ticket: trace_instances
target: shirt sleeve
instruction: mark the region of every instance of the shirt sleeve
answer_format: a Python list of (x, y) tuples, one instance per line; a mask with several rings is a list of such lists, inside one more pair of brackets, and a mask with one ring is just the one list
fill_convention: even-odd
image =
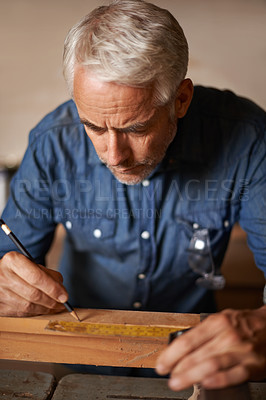
[(239, 222), (243, 229), (246, 231), (248, 239), (248, 244), (254, 255), (256, 264), (264, 273), (266, 278), (266, 131), (265, 124), (261, 137), (251, 148), (249, 160), (247, 166), (246, 179), (242, 181), (240, 216)]
[[(10, 195), (6, 206), (1, 217), (23, 244), (28, 251), (37, 262), (44, 265), (45, 256), (51, 244), (53, 237), (55, 228), (55, 224), (53, 220), (53, 213), (48, 164), (47, 160), (49, 152), (49, 144), (44, 145), (43, 140), (36, 132), (32, 131), (30, 135), (29, 144), (22, 162), (18, 171), (13, 178), (10, 187)], [(10, 251), (18, 251), (10, 239), (0, 229), (0, 257)]]

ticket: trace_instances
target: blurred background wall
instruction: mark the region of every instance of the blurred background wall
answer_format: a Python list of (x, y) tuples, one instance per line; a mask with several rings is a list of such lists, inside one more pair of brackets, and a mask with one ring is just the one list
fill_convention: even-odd
[[(26, 148), (29, 130), (48, 112), (69, 97), (66, 90), (61, 71), (61, 63), (63, 42), (69, 28), (84, 15), (97, 6), (108, 3), (108, 0), (0, 0), (0, 144), (0, 164), (11, 165), (20, 161)], [(253, 99), (262, 106), (266, 106), (265, 74), (266, 66), (266, 0), (153, 0), (155, 4), (168, 9), (174, 14), (185, 31), (190, 47), (190, 63), (188, 76), (196, 83), (223, 88), (229, 88), (238, 93)]]

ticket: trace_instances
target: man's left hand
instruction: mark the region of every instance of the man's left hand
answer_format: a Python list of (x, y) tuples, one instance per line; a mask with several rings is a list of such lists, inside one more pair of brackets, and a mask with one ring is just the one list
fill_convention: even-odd
[(162, 353), (158, 358), (156, 371), (161, 375), (170, 373), (169, 386), (172, 390), (182, 390), (196, 383), (199, 383), (206, 388), (221, 388), (238, 384), (251, 379), (260, 379), (266, 377), (266, 306), (256, 310), (245, 310), (241, 311), (231, 310), (226, 310), (210, 316), (200, 324), (173, 341)]

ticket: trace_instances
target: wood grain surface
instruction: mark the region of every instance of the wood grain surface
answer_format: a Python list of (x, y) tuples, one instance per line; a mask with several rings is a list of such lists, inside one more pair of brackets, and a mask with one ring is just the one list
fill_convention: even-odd
[[(167, 344), (167, 338), (108, 336), (93, 336), (71, 333), (52, 331), (45, 329), (49, 321), (57, 320), (66, 321), (74, 321), (68, 312), (55, 315), (26, 318), (16, 318), (4, 317), (0, 318), (0, 359), (31, 361), (78, 364), (154, 368), (158, 355)], [(82, 321), (88, 323), (117, 324), (128, 324), (146, 326), (186, 328), (196, 326), (200, 321), (200, 316), (196, 314), (184, 314), (113, 310), (79, 309), (78, 314)]]

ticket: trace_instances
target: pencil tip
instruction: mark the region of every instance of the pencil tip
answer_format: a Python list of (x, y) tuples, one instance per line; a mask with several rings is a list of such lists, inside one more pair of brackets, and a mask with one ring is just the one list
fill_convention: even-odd
[(81, 321), (76, 312), (74, 310), (70, 313), (77, 321), (81, 322)]

